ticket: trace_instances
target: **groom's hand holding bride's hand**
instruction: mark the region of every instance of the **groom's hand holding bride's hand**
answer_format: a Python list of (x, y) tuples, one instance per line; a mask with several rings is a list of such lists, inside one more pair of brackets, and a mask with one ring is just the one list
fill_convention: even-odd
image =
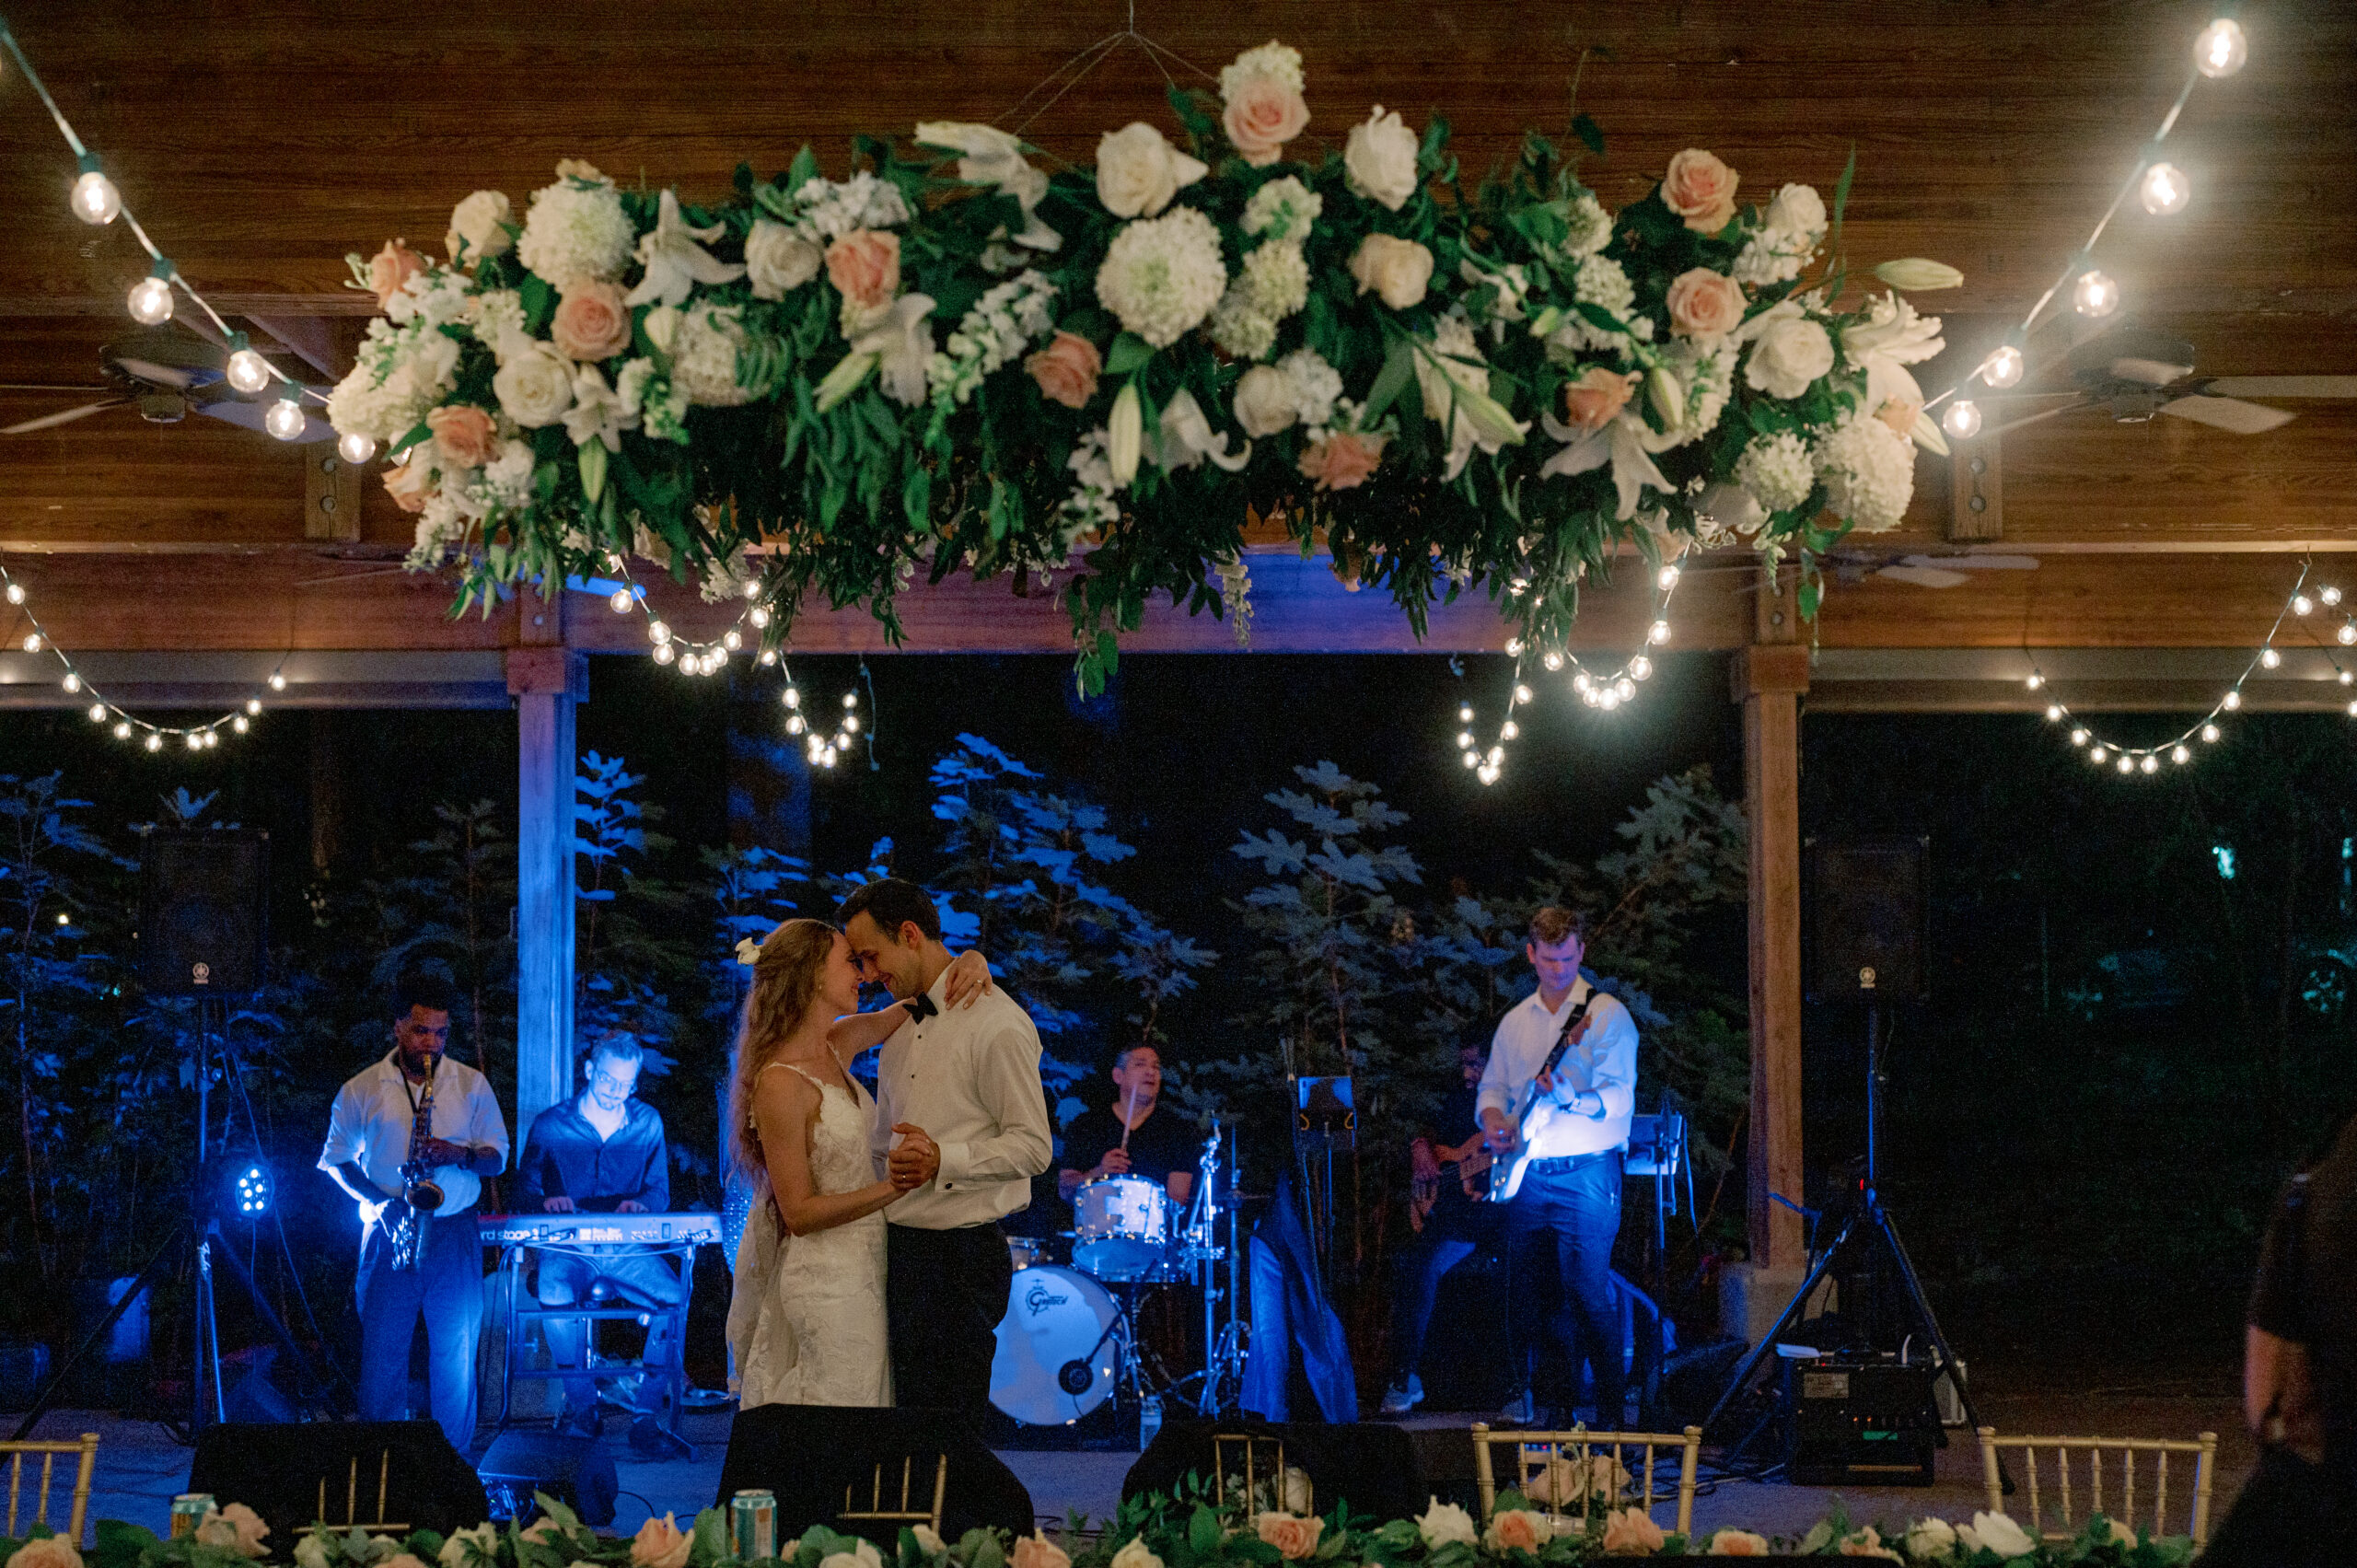
[(939, 1148), (922, 1128), (911, 1123), (896, 1123), (892, 1130), (901, 1140), (891, 1149), (888, 1157), (888, 1178), (898, 1191), (905, 1193), (934, 1180), (940, 1164)]

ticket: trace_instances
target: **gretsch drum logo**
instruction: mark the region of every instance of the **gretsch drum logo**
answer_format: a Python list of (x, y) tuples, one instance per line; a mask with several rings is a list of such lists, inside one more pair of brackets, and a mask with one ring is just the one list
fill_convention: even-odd
[(1044, 1283), (1035, 1283), (1028, 1290), (1024, 1298), (1028, 1313), (1035, 1317), (1052, 1307), (1065, 1304), (1070, 1298), (1066, 1295), (1051, 1294)]

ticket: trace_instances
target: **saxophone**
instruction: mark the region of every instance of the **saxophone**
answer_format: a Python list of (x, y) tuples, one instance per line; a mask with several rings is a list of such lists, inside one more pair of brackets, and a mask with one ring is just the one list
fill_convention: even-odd
[(431, 1166), (423, 1155), (425, 1143), (432, 1137), (431, 1127), (438, 1055), (429, 1060), (426, 1082), (415, 1107), (408, 1154), (400, 1168), (404, 1190), (399, 1214), (389, 1223), (388, 1237), (391, 1250), (391, 1267), (398, 1272), (416, 1268), (425, 1224), (445, 1199), (442, 1189), (431, 1179)]

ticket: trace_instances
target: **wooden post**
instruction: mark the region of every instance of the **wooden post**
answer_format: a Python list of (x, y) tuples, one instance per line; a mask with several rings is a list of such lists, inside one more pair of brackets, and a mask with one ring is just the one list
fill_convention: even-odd
[[(557, 644), (510, 648), (506, 656), (509, 689), (517, 697), (519, 725), (517, 1086), (514, 1099), (516, 1142), (519, 1148), (534, 1116), (573, 1093), (575, 969), (575, 705), (586, 692), (586, 657)], [(535, 612), (557, 621), (558, 608), (520, 595), (528, 625)]]
[(1772, 597), (1762, 588), (1755, 644), (1738, 652), (1733, 668), (1734, 695), (1743, 707), (1749, 850), (1748, 926), (1749, 1016), (1752, 1068), (1748, 1144), (1748, 1210), (1751, 1260), (1763, 1272), (1796, 1269), (1805, 1262), (1799, 1215), (1771, 1200), (1771, 1191), (1799, 1202), (1802, 1186), (1802, 1104), (1798, 703), (1808, 684), (1809, 648), (1793, 640), (1798, 621), (1789, 593)]

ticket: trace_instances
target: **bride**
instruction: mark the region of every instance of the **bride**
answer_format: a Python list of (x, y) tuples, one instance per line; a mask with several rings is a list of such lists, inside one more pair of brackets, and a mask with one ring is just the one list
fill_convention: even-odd
[[(772, 930), (751, 959), (755, 976), (740, 1021), (731, 1098), (732, 1155), (760, 1192), (738, 1251), (726, 1333), (739, 1378), (740, 1410), (771, 1403), (880, 1406), (892, 1404), (885, 1295), (887, 1234), (883, 1211), (917, 1183), (876, 1178), (869, 1141), (875, 1103), (843, 1063), (890, 1036), (909, 1016), (900, 1005), (858, 1013), (860, 978), (845, 937), (823, 921), (796, 918)], [(988, 965), (971, 951), (953, 963), (948, 993), (952, 1005), (989, 988)], [(913, 1143), (925, 1135), (911, 1128), (903, 1136)]]

